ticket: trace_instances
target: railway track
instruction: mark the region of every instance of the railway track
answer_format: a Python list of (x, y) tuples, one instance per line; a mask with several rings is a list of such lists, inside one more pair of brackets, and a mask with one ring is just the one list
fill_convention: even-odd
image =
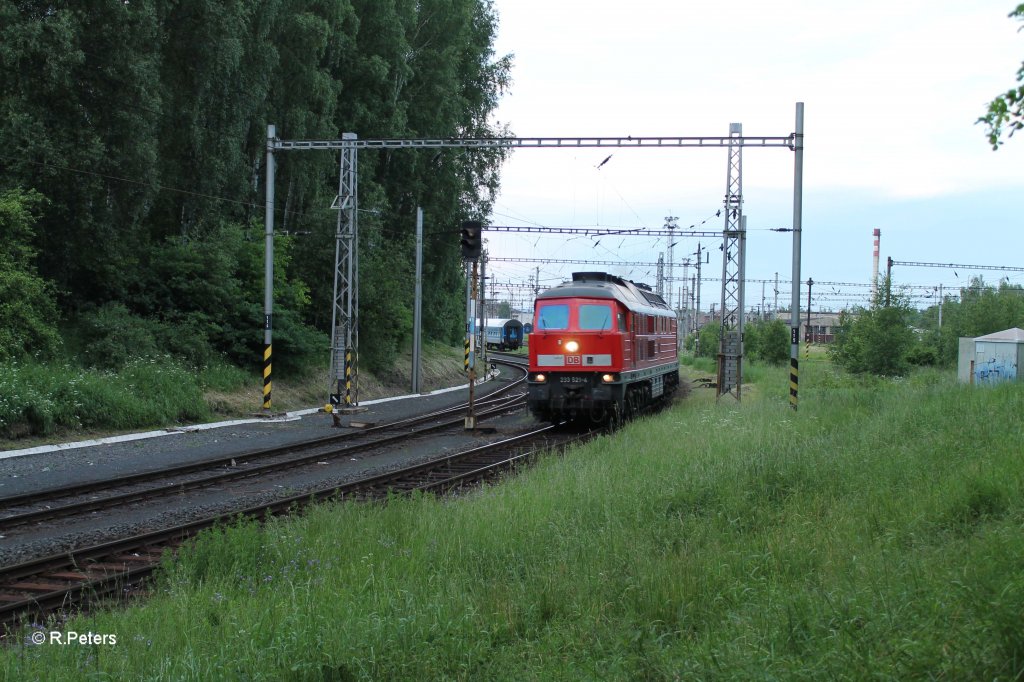
[[(291, 445), (216, 458), (114, 478), (76, 484), (0, 498), (0, 536), (27, 524), (75, 516), (166, 495), (178, 495), (185, 492), (311, 465), (370, 451), (447, 429), (462, 427), (466, 403), (453, 407), (352, 432)], [(514, 363), (508, 363), (524, 375), (475, 404), (477, 419), (499, 415), (522, 406), (526, 395), (519, 393), (509, 394), (525, 382), (525, 370)]]
[(525, 463), (539, 452), (587, 438), (591, 435), (560, 432), (557, 426), (547, 426), (528, 433), (380, 475), (234, 512), (215, 516), (151, 533), (79, 549), (2, 568), (0, 576), (0, 639), (11, 636), (20, 624), (58, 610), (72, 611), (104, 599), (120, 598), (135, 593), (143, 582), (156, 568), (166, 552), (173, 551), (188, 539), (207, 528), (236, 519), (240, 515), (260, 519), (290, 513), (316, 502), (341, 499), (380, 500), (390, 494), (423, 491), (443, 493), (474, 482), (491, 478)]

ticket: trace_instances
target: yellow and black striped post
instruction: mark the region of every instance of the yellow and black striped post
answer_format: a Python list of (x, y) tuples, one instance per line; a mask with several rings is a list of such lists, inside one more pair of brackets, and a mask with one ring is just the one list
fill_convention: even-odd
[(271, 358), (272, 352), (272, 344), (265, 344), (263, 363), (263, 409), (271, 409), (271, 400), (272, 384), (271, 380), (272, 368)]
[(344, 403), (345, 407), (351, 407), (352, 370), (353, 358), (351, 350), (346, 350), (345, 362), (345, 366), (344, 370), (345, 374), (345, 388)]
[(464, 371), (467, 372), (469, 371), (470, 345), (470, 341), (468, 337), (464, 341)]
[(790, 384), (790, 394), (789, 401), (791, 406), (794, 410), (797, 409), (798, 389), (798, 358), (791, 357)]

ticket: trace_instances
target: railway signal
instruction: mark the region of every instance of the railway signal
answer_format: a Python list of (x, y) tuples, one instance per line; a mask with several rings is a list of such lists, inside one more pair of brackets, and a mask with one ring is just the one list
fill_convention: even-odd
[(466, 221), (462, 223), (460, 243), (462, 251), (462, 257), (467, 260), (475, 260), (479, 259), (482, 249), (482, 224), (478, 221)]

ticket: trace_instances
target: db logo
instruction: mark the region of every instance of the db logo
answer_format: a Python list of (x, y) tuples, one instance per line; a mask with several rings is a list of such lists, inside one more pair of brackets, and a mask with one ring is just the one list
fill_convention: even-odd
[(582, 365), (582, 361), (581, 356), (575, 355), (567, 355), (566, 358), (566, 365)]

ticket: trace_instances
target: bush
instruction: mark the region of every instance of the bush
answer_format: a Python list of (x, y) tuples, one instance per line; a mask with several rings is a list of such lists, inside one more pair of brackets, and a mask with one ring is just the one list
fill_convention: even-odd
[(940, 360), (939, 350), (934, 346), (922, 343), (918, 343), (908, 352), (906, 358), (908, 363), (915, 366), (925, 366), (932, 367), (938, 365)]
[(210, 413), (195, 374), (168, 357), (130, 361), (118, 375), (104, 371), (84, 370), (66, 365), (48, 365), (11, 362), (0, 365), (0, 436), (8, 438), (51, 434), (61, 429), (97, 428), (124, 429), (165, 425), (170, 422), (200, 421), (209, 417)]
[(74, 331), (82, 360), (86, 366), (99, 369), (116, 370), (123, 368), (132, 360), (155, 356), (157, 352), (155, 324), (147, 320), (134, 316), (120, 303), (110, 303), (81, 315)]
[(58, 314), (53, 287), (47, 282), (28, 272), (6, 269), (0, 263), (0, 361), (32, 356), (48, 358), (56, 355), (61, 345), (56, 325)]
[(719, 351), (721, 332), (721, 323), (710, 322), (700, 329), (696, 335), (691, 335), (687, 338), (686, 345), (687, 349), (694, 351), (697, 357), (716, 358)]
[(0, 360), (23, 358), (30, 356), (53, 357), (61, 346), (57, 328), (58, 311), (55, 301), (56, 293), (53, 284), (37, 276), (34, 264), (36, 253), (32, 243), (37, 212), (44, 200), (38, 193), (9, 190), (0, 194)]
[(904, 376), (909, 372), (910, 366), (908, 355), (916, 340), (909, 323), (913, 311), (907, 302), (900, 297), (894, 295), (889, 306), (876, 301), (870, 308), (856, 308), (853, 313), (843, 312), (836, 328), (834, 341), (828, 351), (832, 360), (848, 371), (855, 373), (868, 373), (880, 376)]
[(86, 366), (100, 369), (119, 370), (134, 360), (154, 358), (164, 355), (169, 355), (194, 368), (205, 367), (215, 356), (202, 325), (191, 318), (178, 322), (165, 322), (134, 315), (121, 303), (110, 303), (82, 314), (73, 328), (80, 357)]
[(786, 363), (790, 356), (790, 337), (789, 328), (783, 320), (776, 319), (768, 321), (762, 320), (753, 322), (745, 327), (744, 334), (744, 353), (746, 357), (776, 365)]

